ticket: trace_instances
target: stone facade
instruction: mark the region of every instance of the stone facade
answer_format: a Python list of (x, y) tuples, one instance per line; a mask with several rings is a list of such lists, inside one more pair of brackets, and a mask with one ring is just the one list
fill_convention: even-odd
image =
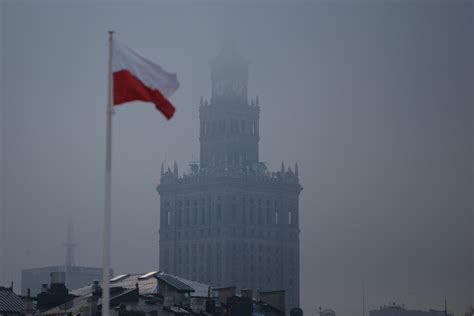
[(211, 63), (212, 96), (210, 102), (201, 99), (200, 109), (200, 163), (193, 162), (189, 172), (179, 176), (177, 164), (165, 171), (162, 165), (160, 184), (157, 189), (160, 195), (160, 270), (217, 286), (236, 286), (241, 289), (248, 288), (261, 291), (286, 290), (286, 305), (288, 309), (299, 305), (299, 195), (302, 189), (298, 179), (298, 166), (286, 169), (282, 162), (281, 171), (269, 172), (264, 163), (259, 162), (259, 120), (260, 110), (258, 98), (249, 103), (247, 94), (248, 62), (236, 53), (234, 49), (227, 47)]

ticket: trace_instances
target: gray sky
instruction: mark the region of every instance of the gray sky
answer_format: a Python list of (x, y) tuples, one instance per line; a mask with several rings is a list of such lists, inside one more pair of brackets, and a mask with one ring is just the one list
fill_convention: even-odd
[(314, 315), (318, 306), (335, 309), (338, 315), (361, 315), (361, 284), (365, 280), (369, 309), (394, 300), (416, 309), (443, 308), (444, 296), (457, 315), (473, 302), (472, 236), (472, 200), (473, 8), (473, 3), (468, 1), (302, 2), (167, 2), (3, 1), (1, 6), (2, 118), (2, 207), (6, 214), (1, 226), (6, 237), (6, 274), (20, 286), (20, 269), (64, 263), (67, 219), (71, 213), (76, 224), (77, 264), (89, 266), (100, 266), (104, 171), (107, 30), (115, 29), (117, 38), (178, 76), (182, 87), (171, 99), (178, 109), (174, 118), (168, 122), (149, 104), (134, 103), (118, 108), (114, 117), (113, 170), (113, 220), (112, 265), (117, 273), (156, 270), (158, 259), (159, 195), (155, 192), (161, 163), (177, 160), (181, 171), (198, 151), (198, 107), (200, 96), (210, 97), (209, 60), (218, 53), (220, 41), (234, 39), (240, 51), (250, 62), (249, 97), (259, 96), (262, 109), (260, 157), (272, 169), (278, 169), (282, 159), (292, 164), (298, 161), (304, 189), (301, 195), (301, 302), (306, 314)]

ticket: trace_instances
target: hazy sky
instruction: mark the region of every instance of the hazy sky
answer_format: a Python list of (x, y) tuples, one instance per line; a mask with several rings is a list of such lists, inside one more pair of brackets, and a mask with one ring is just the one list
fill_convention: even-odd
[(218, 53), (221, 41), (234, 39), (241, 53), (250, 60), (249, 97), (259, 95), (261, 104), (260, 157), (274, 171), (282, 161), (293, 164), (298, 161), (304, 189), (301, 195), (301, 304), (307, 315), (315, 315), (317, 307), (333, 308), (338, 315), (360, 315), (362, 311), (361, 287), (364, 280), (370, 309), (394, 300), (415, 309), (443, 308), (444, 297), (457, 315), (473, 302), (472, 227), (473, 43), (473, 2), (448, 1), (314, 2), (227, 2), (89, 1), (3, 1), (1, 8), (1, 64), (2, 208), (7, 218), (1, 218), (6, 254), (4, 283), (14, 280), (19, 291), (21, 269), (64, 263), (67, 220), (71, 213), (76, 225), (76, 261), (79, 265), (100, 266), (103, 204), (107, 41), (107, 30), (114, 29), (118, 39), (178, 75), (181, 86), (172, 99), (178, 111), (169, 122), (149, 104), (134, 103), (118, 108), (114, 117), (113, 146), (113, 220), (112, 265), (117, 274), (157, 270), (158, 257), (159, 197), (156, 191), (161, 163), (177, 161), (182, 173), (189, 161), (199, 155), (198, 105), (200, 97), (210, 98), (209, 60)]

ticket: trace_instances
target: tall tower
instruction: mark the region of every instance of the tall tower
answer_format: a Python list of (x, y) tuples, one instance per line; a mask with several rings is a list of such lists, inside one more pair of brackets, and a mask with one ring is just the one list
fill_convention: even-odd
[(191, 165), (191, 170), (182, 176), (178, 176), (177, 167), (162, 169), (160, 183), (157, 189), (160, 195), (160, 269), (172, 273), (216, 286), (236, 286), (241, 289), (248, 288), (260, 291), (286, 290), (286, 309), (299, 306), (299, 195), (302, 189), (298, 177), (298, 166), (286, 169), (283, 164), (280, 171), (269, 172), (264, 163), (259, 161), (259, 124), (260, 110), (258, 97), (249, 102), (247, 92), (249, 62), (237, 53), (233, 46), (227, 46), (210, 62), (212, 91), (210, 102), (201, 98), (200, 105), (200, 163)]
[(74, 227), (71, 218), (68, 222), (67, 235), (67, 242), (62, 244), (66, 249), (66, 256), (65, 265), (68, 267), (75, 266), (74, 249), (77, 245), (78, 244), (74, 242)]

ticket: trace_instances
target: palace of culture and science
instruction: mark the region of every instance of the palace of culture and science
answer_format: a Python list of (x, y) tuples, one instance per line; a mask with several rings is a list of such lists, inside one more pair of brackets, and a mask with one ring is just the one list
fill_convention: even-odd
[(249, 63), (232, 48), (226, 47), (210, 62), (211, 70), (212, 94), (210, 101), (201, 99), (199, 110), (200, 116), (200, 162), (191, 162), (191, 171), (179, 176), (177, 163), (171, 168), (161, 169), (161, 180), (157, 189), (160, 195), (160, 220), (159, 265), (161, 270), (215, 286), (235, 286), (240, 289), (251, 289), (259, 291), (285, 290), (287, 309), (299, 306), (299, 195), (302, 189), (298, 179), (298, 166), (285, 168), (283, 162), (279, 171), (271, 173), (259, 159), (259, 120), (260, 114), (259, 99), (248, 101), (247, 88)]

